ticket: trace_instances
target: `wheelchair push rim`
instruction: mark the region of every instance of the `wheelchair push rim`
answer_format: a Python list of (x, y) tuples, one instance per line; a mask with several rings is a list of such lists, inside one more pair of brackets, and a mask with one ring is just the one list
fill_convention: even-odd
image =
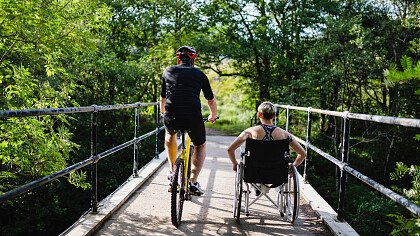
[(298, 173), (296, 167), (291, 164), (290, 163), (289, 169), (290, 167), (290, 173), (288, 177), (288, 182), (286, 188), (286, 193), (284, 198), (286, 210), (285, 214), (288, 221), (292, 223), (297, 219), (299, 209), (299, 205), (300, 197), (299, 190)]
[(238, 163), (237, 171), (235, 177), (235, 190), (234, 194), (235, 194), (233, 201), (233, 217), (239, 222), (240, 217), (241, 203), (243, 189), (242, 176), (243, 165), (241, 162), (239, 165)]

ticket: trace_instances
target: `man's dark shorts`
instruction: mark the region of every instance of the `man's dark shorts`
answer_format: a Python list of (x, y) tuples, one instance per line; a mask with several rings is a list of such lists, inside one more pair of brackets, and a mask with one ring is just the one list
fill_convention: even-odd
[(171, 133), (175, 133), (180, 130), (187, 130), (192, 141), (195, 146), (200, 146), (206, 142), (206, 136), (204, 123), (201, 115), (199, 116), (195, 116), (181, 117), (172, 115), (168, 113), (165, 113), (164, 118), (164, 123), (167, 130)]

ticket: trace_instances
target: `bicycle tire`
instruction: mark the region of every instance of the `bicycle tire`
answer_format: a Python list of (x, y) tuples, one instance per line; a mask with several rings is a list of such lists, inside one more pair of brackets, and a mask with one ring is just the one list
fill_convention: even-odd
[(180, 226), (181, 221), (183, 208), (183, 204), (185, 199), (184, 196), (186, 187), (183, 185), (185, 185), (184, 168), (184, 160), (181, 158), (177, 158), (175, 162), (175, 169), (171, 185), (171, 218), (172, 224), (176, 227)]
[(187, 175), (187, 181), (184, 181), (188, 184), (185, 186), (186, 192), (185, 190), (185, 195), (184, 199), (187, 201), (191, 200), (191, 195), (189, 189), (189, 183), (191, 172), (191, 165), (192, 157), (194, 149), (194, 146), (192, 145), (190, 145), (189, 159), (188, 164), (186, 171)]
[(190, 179), (191, 171), (191, 165), (192, 157), (194, 150), (194, 146), (192, 145), (190, 145), (189, 159), (188, 163), (187, 172), (187, 176), (188, 180)]

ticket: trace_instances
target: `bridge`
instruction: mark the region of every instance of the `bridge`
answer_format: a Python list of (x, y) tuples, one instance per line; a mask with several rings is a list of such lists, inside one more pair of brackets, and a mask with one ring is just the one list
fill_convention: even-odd
[[(289, 129), (291, 109), (308, 113), (307, 127), (305, 140), (298, 137), (298, 141), (305, 146), (307, 153), (316, 152), (339, 167), (341, 171), (340, 179), (339, 204), (337, 213), (306, 180), (306, 160), (304, 165), (303, 176), (299, 178), (301, 185), (301, 207), (297, 222), (293, 225), (281, 219), (275, 209), (268, 207), (272, 203), (263, 201), (253, 208), (249, 217), (244, 216), (239, 224), (233, 219), (232, 206), (234, 175), (227, 155), (226, 148), (234, 138), (209, 131), (207, 146), (207, 156), (205, 165), (199, 180), (206, 190), (206, 194), (200, 197), (195, 197), (184, 205), (183, 221), (178, 229), (172, 226), (170, 220), (170, 204), (166, 174), (168, 167), (164, 152), (158, 154), (157, 136), (164, 128), (159, 126), (158, 103), (138, 103), (132, 104), (70, 108), (10, 111), (0, 111), (0, 117), (6, 119), (17, 117), (83, 113), (91, 113), (92, 126), (91, 133), (91, 157), (60, 171), (29, 183), (0, 195), (0, 202), (5, 202), (66, 175), (85, 166), (91, 165), (91, 207), (72, 225), (64, 231), (61, 235), (359, 235), (343, 218), (344, 209), (345, 179), (348, 172), (419, 217), (419, 206), (357, 171), (348, 164), (349, 119), (360, 119), (389, 124), (420, 128), (420, 120), (359, 114), (280, 105), (276, 105), (286, 111), (286, 130)], [(121, 109), (134, 109), (135, 128), (133, 139), (100, 153), (96, 151), (97, 135), (97, 114), (100, 112)], [(97, 198), (97, 163), (104, 158), (111, 157), (113, 153), (134, 145), (134, 162), (133, 175), (115, 191), (99, 202)], [(343, 119), (343, 137), (340, 161), (311, 144), (311, 114), (318, 113), (339, 117)], [(138, 134), (139, 116), (139, 108), (155, 106), (156, 120), (156, 129), (146, 134)], [(138, 167), (138, 142), (151, 137), (156, 137), (156, 156), (143, 167)]]
[[(275, 234), (294, 235), (331, 235), (327, 225), (324, 225), (319, 215), (314, 212), (308, 202), (309, 198), (314, 200), (318, 198), (310, 198), (310, 192), (306, 186), (301, 202), (300, 215), (298, 221), (293, 225), (281, 219), (275, 209), (268, 207), (272, 204), (267, 200), (260, 204), (252, 211), (250, 216), (241, 219), (241, 224), (237, 224), (233, 218), (232, 209), (233, 186), (235, 177), (226, 151), (227, 147), (235, 137), (229, 136), (217, 136), (209, 135), (207, 143), (207, 157), (205, 165), (200, 177), (200, 182), (206, 189), (206, 194), (200, 197), (193, 197), (192, 201), (186, 202), (184, 206), (183, 219), (181, 226), (177, 229), (172, 226), (170, 216), (170, 195), (167, 191), (168, 185), (166, 174), (169, 168), (166, 164), (166, 155), (162, 153), (139, 173), (139, 177), (130, 179), (123, 188), (116, 192), (99, 204), (102, 209), (95, 215), (88, 214), (62, 235), (83, 235), (90, 234), (92, 230), (94, 235), (221, 235), (239, 235), (246, 234), (271, 235)], [(336, 235), (357, 235), (347, 223), (337, 222), (333, 219), (334, 215), (329, 215), (327, 219), (333, 221), (331, 225)], [(134, 191), (133, 196), (124, 202), (128, 192)], [(326, 206), (313, 206), (324, 211)], [(113, 209), (121, 202), (122, 206), (117, 210)], [(318, 210), (319, 214), (326, 214)], [(106, 221), (100, 224), (102, 220)]]

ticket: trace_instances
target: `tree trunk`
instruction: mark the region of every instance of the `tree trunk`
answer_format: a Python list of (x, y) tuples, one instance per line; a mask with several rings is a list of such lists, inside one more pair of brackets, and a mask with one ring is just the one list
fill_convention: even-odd
[(388, 177), (387, 175), (388, 171), (388, 166), (390, 161), (391, 153), (392, 147), (393, 149), (394, 141), (396, 139), (392, 138), (391, 142), (388, 149), (385, 162), (383, 173), (383, 176), (386, 180)]

